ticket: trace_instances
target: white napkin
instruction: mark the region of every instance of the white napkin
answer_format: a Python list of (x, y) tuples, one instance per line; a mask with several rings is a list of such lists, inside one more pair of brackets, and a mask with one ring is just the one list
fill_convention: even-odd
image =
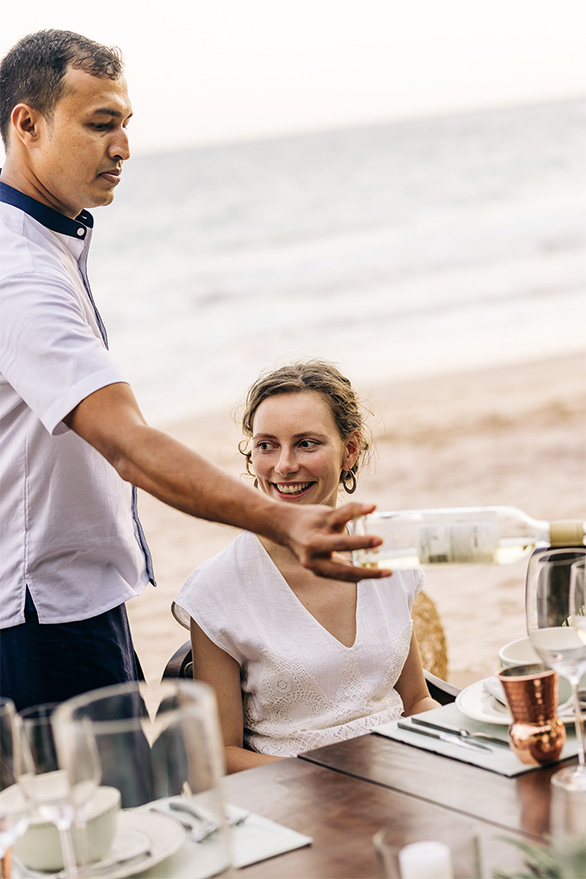
[[(309, 845), (313, 841), (311, 837), (304, 835), (257, 814), (250, 813), (244, 823), (230, 827), (233, 861), (234, 866), (240, 868), (272, 857), (279, 854)], [(237, 817), (247, 811), (228, 804), (227, 813), (230, 818)]]
[[(226, 813), (229, 818), (236, 818), (244, 814), (249, 815), (244, 822), (229, 828), (233, 867), (240, 868), (310, 844), (313, 839), (261, 816), (235, 806), (226, 804)], [(188, 838), (179, 850), (173, 855), (139, 876), (145, 879), (176, 879), (180, 876), (192, 879), (206, 879), (217, 874), (219, 865), (224, 855), (224, 848), (216, 833), (199, 843), (193, 842)], [(181, 817), (181, 813), (168, 811), (170, 816)], [(157, 807), (162, 807), (165, 801), (157, 801)]]
[(495, 699), (502, 704), (506, 706), (507, 704), (502, 684), (499, 678), (495, 676), (491, 676), (483, 679), (483, 688)]

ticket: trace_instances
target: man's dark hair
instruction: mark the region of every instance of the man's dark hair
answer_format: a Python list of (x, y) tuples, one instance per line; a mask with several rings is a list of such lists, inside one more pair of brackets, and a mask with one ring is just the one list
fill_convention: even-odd
[(91, 75), (118, 79), (124, 70), (120, 49), (109, 48), (74, 32), (51, 29), (41, 31), (24, 37), (9, 51), (0, 64), (0, 134), (7, 149), (12, 110), (18, 103), (24, 103), (50, 118), (57, 102), (64, 93), (64, 78), (69, 66), (82, 70)]

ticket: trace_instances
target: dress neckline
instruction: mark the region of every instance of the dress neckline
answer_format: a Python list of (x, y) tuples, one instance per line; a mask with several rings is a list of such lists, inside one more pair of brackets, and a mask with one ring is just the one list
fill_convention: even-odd
[(359, 622), (360, 616), (358, 612), (361, 593), (360, 583), (356, 584), (355, 630), (354, 642), (349, 646), (345, 644), (324, 626), (307, 608), (295, 593), (263, 544), (256, 535), (249, 532), (259, 544), (268, 562), (276, 572), (280, 581), (294, 601), (304, 614), (312, 620), (315, 625), (345, 651), (353, 651), (359, 642)]

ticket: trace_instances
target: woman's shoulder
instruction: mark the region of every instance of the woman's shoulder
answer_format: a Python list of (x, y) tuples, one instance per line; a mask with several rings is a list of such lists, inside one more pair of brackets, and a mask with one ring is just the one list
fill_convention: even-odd
[(217, 554), (204, 562), (191, 572), (180, 589), (172, 605), (172, 613), (183, 626), (189, 628), (189, 617), (196, 617), (196, 609), (200, 612), (205, 606), (226, 607), (226, 591), (230, 591), (232, 596), (241, 592), (240, 586), (250, 581), (250, 577), (264, 549), (255, 535), (249, 532), (242, 532)]
[(256, 535), (245, 531), (240, 534), (234, 539), (221, 551), (195, 568), (187, 578), (183, 588), (194, 587), (197, 583), (198, 588), (203, 588), (212, 581), (217, 586), (218, 580), (227, 577), (233, 582), (233, 578), (242, 579), (251, 566), (255, 566), (264, 551)]

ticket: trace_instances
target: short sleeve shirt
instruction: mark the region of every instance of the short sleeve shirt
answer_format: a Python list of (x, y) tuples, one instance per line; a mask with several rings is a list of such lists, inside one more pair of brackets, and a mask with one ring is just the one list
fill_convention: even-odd
[(85, 269), (93, 219), (86, 211), (73, 221), (0, 182), (0, 628), (24, 623), (25, 588), (29, 586), (41, 623), (59, 623), (90, 618), (111, 609), (140, 592), (148, 581), (144, 554), (131, 509), (132, 486), (124, 482), (103, 456), (66, 426), (63, 420), (86, 396), (109, 384), (126, 381), (107, 349), (105, 330), (93, 301)]

